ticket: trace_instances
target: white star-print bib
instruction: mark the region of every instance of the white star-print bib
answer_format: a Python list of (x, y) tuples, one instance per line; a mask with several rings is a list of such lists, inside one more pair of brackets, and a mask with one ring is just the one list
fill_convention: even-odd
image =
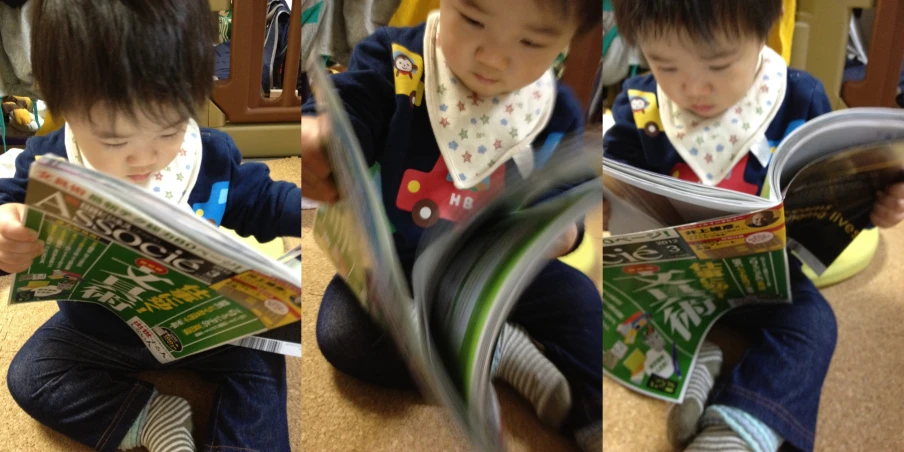
[[(144, 188), (159, 197), (176, 204), (186, 206), (191, 192), (197, 180), (202, 156), (202, 145), (199, 128), (194, 120), (190, 119), (186, 129), (181, 148), (172, 162), (164, 169), (151, 175), (145, 182), (136, 185)], [(96, 170), (81, 153), (67, 124), (65, 128), (65, 143), (68, 160), (73, 163), (80, 164), (92, 170)]]
[(426, 104), (433, 131), (440, 151), (457, 189), (469, 189), (488, 177), (509, 159), (514, 158), (523, 175), (529, 174), (533, 166), (531, 143), (549, 121), (554, 105), (556, 93), (556, 82), (552, 70), (547, 70), (539, 80), (512, 93), (486, 98), (479, 96), (460, 83), (448, 67), (442, 51), (437, 44), (439, 29), (439, 12), (434, 12), (428, 17), (424, 39)]
[(703, 118), (688, 110), (681, 109), (669, 99), (665, 92), (657, 84), (657, 92), (663, 129), (675, 149), (704, 185), (714, 186), (719, 184), (749, 151), (766, 167), (771, 159), (771, 151), (765, 136), (765, 132), (778, 111), (784, 98), (787, 84), (787, 67), (782, 57), (765, 45), (760, 55), (760, 62), (756, 77), (743, 99), (720, 115), (712, 118)]

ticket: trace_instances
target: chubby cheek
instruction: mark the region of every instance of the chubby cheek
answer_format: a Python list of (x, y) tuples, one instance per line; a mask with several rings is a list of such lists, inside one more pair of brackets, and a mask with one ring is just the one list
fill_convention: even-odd
[(127, 173), (126, 169), (127, 165), (124, 158), (114, 154), (114, 152), (84, 149), (84, 146), (81, 150), (84, 158), (98, 171), (116, 177), (124, 177)]
[(468, 73), (470, 69), (467, 64), (469, 59), (467, 56), (469, 47), (467, 42), (459, 42), (456, 44), (443, 46), (443, 53), (450, 69), (457, 75), (462, 75)]

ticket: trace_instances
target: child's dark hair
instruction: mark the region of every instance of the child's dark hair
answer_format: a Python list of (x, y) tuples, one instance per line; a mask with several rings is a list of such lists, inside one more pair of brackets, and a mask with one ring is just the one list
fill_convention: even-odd
[(204, 103), (211, 93), (213, 84), (213, 47), (214, 31), (208, 0), (34, 0), (31, 45), (32, 70), (40, 92), (50, 111), (62, 115), (87, 115), (94, 106), (99, 104), (132, 118), (140, 111), (152, 119), (172, 120), (160, 117), (161, 110), (175, 108), (184, 119), (195, 116), (196, 108)]
[(752, 35), (765, 42), (773, 25), (782, 16), (782, 0), (612, 0), (619, 34), (628, 44), (635, 45), (639, 39), (658, 38), (669, 32), (678, 32), (698, 43), (713, 43), (715, 38), (723, 36), (734, 38)]
[[(576, 32), (579, 35), (590, 31), (602, 22), (602, 2), (599, 0), (534, 0), (542, 5), (556, 7), (567, 16), (577, 18), (579, 22)], [(552, 3), (558, 3), (553, 6)]]

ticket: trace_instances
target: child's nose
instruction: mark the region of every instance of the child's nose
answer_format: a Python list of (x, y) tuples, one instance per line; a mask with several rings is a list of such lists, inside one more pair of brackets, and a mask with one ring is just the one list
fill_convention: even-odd
[[(508, 63), (508, 59), (504, 51), (498, 47), (492, 44), (485, 43), (483, 46), (478, 47), (475, 58), (478, 63), (491, 69), (497, 71), (504, 71), (507, 67)], [(490, 74), (481, 74), (485, 76), (493, 76)]]
[(711, 94), (711, 85), (705, 80), (695, 77), (693, 77), (686, 80), (683, 84), (685, 93), (688, 97), (697, 98), (707, 96)]
[(137, 168), (150, 166), (156, 162), (157, 156), (157, 151), (154, 149), (146, 149), (148, 150), (138, 151), (133, 153), (127, 158), (127, 162), (129, 165)]

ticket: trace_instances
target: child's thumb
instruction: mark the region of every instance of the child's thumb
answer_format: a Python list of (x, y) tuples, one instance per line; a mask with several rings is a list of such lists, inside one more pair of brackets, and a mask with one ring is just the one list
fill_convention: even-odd
[(37, 233), (24, 227), (22, 220), (25, 214), (25, 204), (11, 203), (0, 206), (0, 233), (4, 238), (21, 241), (30, 241), (37, 240), (38, 236)]

